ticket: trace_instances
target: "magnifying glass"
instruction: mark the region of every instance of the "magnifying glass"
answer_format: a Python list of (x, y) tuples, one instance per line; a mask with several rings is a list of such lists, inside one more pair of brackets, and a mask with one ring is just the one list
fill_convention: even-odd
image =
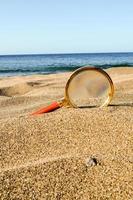
[(40, 109), (32, 113), (32, 115), (36, 115), (41, 114), (52, 111), (56, 109), (61, 107), (66, 106), (77, 108), (85, 108), (98, 107), (102, 107), (107, 106), (110, 102), (113, 96), (114, 92), (114, 87), (113, 82), (108, 74), (103, 70), (99, 68), (87, 66), (86, 67), (82, 67), (74, 71), (73, 73), (68, 80), (66, 84), (65, 91), (65, 97), (61, 100), (57, 102), (54, 102), (50, 105), (46, 107)]

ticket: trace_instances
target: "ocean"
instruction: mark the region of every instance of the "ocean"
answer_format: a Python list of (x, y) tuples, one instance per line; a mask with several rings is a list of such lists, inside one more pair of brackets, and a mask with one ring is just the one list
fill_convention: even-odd
[(106, 69), (106, 68), (115, 67), (126, 66), (133, 67), (133, 53), (78, 53), (74, 54), (50, 54), (18, 55), (0, 55), (0, 76), (14, 76), (19, 75), (40, 74), (45, 74), (58, 73), (63, 72), (72, 71), (82, 66), (94, 66)]

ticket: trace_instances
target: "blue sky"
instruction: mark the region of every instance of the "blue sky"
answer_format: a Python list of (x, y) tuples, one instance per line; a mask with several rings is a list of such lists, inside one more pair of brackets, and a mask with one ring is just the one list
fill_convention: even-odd
[(133, 0), (20, 0), (0, 0), (0, 54), (17, 54), (40, 53), (55, 53), (88, 52), (118, 52), (133, 51)]

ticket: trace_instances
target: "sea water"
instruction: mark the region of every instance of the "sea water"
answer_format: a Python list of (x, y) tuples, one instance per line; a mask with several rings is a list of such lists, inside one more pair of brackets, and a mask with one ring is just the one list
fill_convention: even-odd
[(64, 72), (71, 71), (83, 66), (94, 66), (106, 69), (106, 68), (115, 67), (125, 66), (132, 67), (133, 65), (133, 53), (79, 53), (73, 54), (75, 53), (71, 54), (45, 54), (23, 55), (0, 55), (0, 76), (7, 76), (37, 74), (47, 74)]

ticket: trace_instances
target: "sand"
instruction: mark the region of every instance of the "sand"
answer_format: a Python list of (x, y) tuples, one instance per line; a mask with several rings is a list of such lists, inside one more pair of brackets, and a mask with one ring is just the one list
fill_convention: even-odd
[(110, 199), (129, 200), (133, 200), (133, 68), (128, 68), (111, 68), (106, 71), (110, 74), (115, 86), (115, 94), (110, 106), (103, 108), (86, 108), (82, 109), (66, 108), (61, 108), (53, 112), (37, 117), (30, 116), (29, 113), (39, 108), (63, 97), (65, 84), (68, 78), (71, 73), (67, 73), (50, 75), (38, 75), (1, 78), (0, 81), (0, 157), (0, 199), (3, 200), (29, 200), (44, 199), (49, 200), (54, 199), (59, 200), (80, 199), (84, 200), (95, 199), (105, 200)]

